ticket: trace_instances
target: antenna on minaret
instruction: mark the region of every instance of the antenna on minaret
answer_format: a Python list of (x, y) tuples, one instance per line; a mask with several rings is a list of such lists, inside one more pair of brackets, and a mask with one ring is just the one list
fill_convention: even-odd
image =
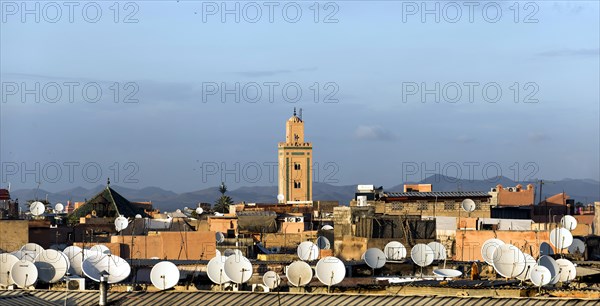
[(301, 121), (302, 119), (302, 108), (299, 108), (299, 117)]
[(294, 107), (294, 110), (293, 115), (296, 116), (296, 107)]

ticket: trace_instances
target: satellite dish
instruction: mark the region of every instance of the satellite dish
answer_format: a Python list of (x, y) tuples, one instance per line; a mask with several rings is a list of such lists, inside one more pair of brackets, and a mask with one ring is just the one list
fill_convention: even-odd
[(109, 248), (104, 245), (100, 244), (96, 245), (95, 245), (90, 248), (90, 251), (95, 252), (102, 254), (105, 254), (110, 255), (111, 253)]
[(585, 244), (582, 240), (578, 239), (573, 239), (573, 241), (569, 247), (568, 246), (568, 250), (570, 254), (575, 254), (580, 253), (578, 254), (583, 254), (585, 250)]
[(462, 272), (457, 270), (451, 269), (436, 269), (432, 272), (436, 275), (446, 278), (451, 278), (458, 277), (462, 275)]
[(524, 253), (525, 259), (525, 268), (523, 272), (516, 277), (518, 279), (522, 281), (526, 281), (526, 280), (530, 279), (531, 273), (533, 269), (534, 266), (538, 264), (534, 257), (528, 254)]
[(319, 249), (327, 250), (331, 248), (331, 246), (330, 242), (327, 238), (323, 236), (319, 236), (316, 241), (316, 244)]
[(573, 237), (570, 231), (565, 228), (554, 228), (550, 233), (550, 241), (559, 251), (565, 248), (567, 248), (571, 245), (573, 241)]
[(416, 244), (411, 250), (411, 258), (414, 263), (422, 268), (431, 264), (435, 258), (434, 252), (428, 245), (424, 244)]
[(128, 224), (128, 219), (123, 216), (120, 216), (116, 218), (114, 222), (116, 231), (119, 232), (120, 232), (127, 228)]
[(445, 260), (447, 257), (447, 251), (445, 247), (441, 243), (437, 242), (434, 241), (427, 244), (433, 251), (434, 253), (434, 260)]
[(285, 198), (283, 194), (278, 194), (277, 197), (278, 201), (281, 202), (285, 199)]
[(64, 205), (62, 203), (58, 203), (54, 206), (54, 210), (59, 213), (63, 212), (64, 208)]
[(384, 250), (385, 255), (388, 260), (400, 260), (406, 257), (407, 253), (407, 251), (403, 244), (397, 241), (392, 241), (388, 243), (385, 245)]
[(295, 261), (287, 267), (286, 274), (289, 283), (297, 287), (306, 285), (312, 280), (313, 274), (311, 267), (307, 263), (303, 261)]
[(496, 272), (502, 276), (508, 278), (513, 278), (521, 274), (525, 271), (526, 267), (526, 259), (524, 253), (519, 250), (516, 246), (509, 244), (504, 244), (497, 248), (493, 255), (493, 259), (492, 264)]
[(344, 279), (346, 271), (344, 263), (338, 258), (331, 256), (323, 258), (317, 262), (315, 270), (316, 270), (316, 275), (320, 282), (327, 286), (331, 286), (340, 283)]
[(489, 239), (484, 242), (481, 249), (481, 253), (482, 257), (487, 264), (491, 265), (493, 264), (494, 254), (496, 250), (497, 249), (501, 246), (505, 244), (503, 241), (498, 239), (492, 238), (493, 239)]
[(10, 253), (12, 255), (16, 257), (17, 257), (18, 260), (21, 260), (25, 258), (26, 256), (27, 258), (27, 254), (23, 251), (17, 250), (19, 251), (14, 251)]
[(62, 252), (55, 250), (49, 249), (41, 252), (35, 259), (34, 264), (38, 271), (38, 279), (46, 283), (55, 283), (61, 280), (62, 278), (67, 272), (69, 268), (69, 264)]
[(135, 219), (142, 219), (142, 216), (140, 214), (136, 214), (135, 217)]
[(180, 272), (176, 265), (171, 262), (167, 261), (162, 261), (154, 265), (150, 273), (150, 278), (153, 285), (160, 290), (164, 290), (169, 289), (173, 287), (178, 283), (180, 276)]
[(363, 253), (365, 263), (371, 268), (374, 269), (378, 269), (382, 267), (386, 264), (386, 258), (385, 253), (381, 250), (377, 248), (368, 248), (364, 254)]
[(201, 207), (197, 207), (195, 211), (197, 215), (201, 215), (204, 211), (203, 210)]
[(552, 257), (545, 255), (539, 258), (537, 262), (538, 265), (546, 267), (549, 270), (551, 277), (548, 281), (548, 283), (552, 284), (556, 284), (558, 281), (559, 268), (557, 263), (556, 262)]
[(475, 210), (476, 206), (476, 204), (473, 200), (469, 199), (466, 199), (461, 202), (461, 206), (463, 210), (469, 213), (473, 212)]
[(532, 270), (530, 278), (532, 282), (535, 286), (540, 287), (546, 285), (551, 282), (551, 277), (552, 279), (551, 273), (547, 267), (538, 265), (535, 265)]
[(175, 213), (176, 212), (177, 213), (181, 213), (181, 209), (176, 209)]
[(32, 215), (37, 216), (42, 215), (45, 211), (45, 206), (42, 202), (36, 201), (32, 203), (31, 203), (29, 208)]
[(227, 258), (224, 264), (224, 271), (227, 276), (235, 283), (240, 284), (246, 283), (252, 276), (253, 272), (253, 268), (251, 263), (246, 257), (242, 256), (231, 256)]
[(215, 237), (216, 235), (216, 242), (218, 243), (222, 243), (224, 241), (225, 237), (223, 233), (221, 232), (216, 232)]
[(278, 287), (281, 281), (281, 279), (279, 275), (274, 271), (267, 271), (263, 276), (263, 281), (264, 285), (268, 287), (270, 289), (274, 289)]
[(82, 265), (84, 255), (83, 251), (80, 247), (76, 246), (70, 246), (65, 248), (63, 252), (67, 257), (70, 263), (69, 274), (83, 276)]
[(0, 285), (1, 285), (6, 287), (14, 283), (13, 282), (11, 278), (10, 273), (12, 268), (15, 263), (19, 262), (19, 258), (16, 256), (12, 254), (6, 253), (2, 253), (4, 254), (0, 254)]
[(35, 243), (28, 243), (24, 245), (23, 245), (20, 250), (22, 251), (26, 251), (35, 252), (36, 254), (36, 256), (44, 250), (44, 248), (39, 245)]
[(576, 278), (576, 268), (574, 264), (570, 261), (566, 259), (562, 258), (561, 259), (557, 259), (556, 262), (559, 268), (558, 281), (563, 282), (569, 282)]
[(36, 267), (32, 262), (25, 260), (20, 260), (13, 265), (10, 271), (10, 275), (12, 282), (21, 288), (25, 288), (32, 285), (37, 281), (38, 275), (38, 271)]
[(216, 256), (211, 259), (207, 265), (207, 274), (209, 278), (213, 283), (221, 285), (221, 284), (232, 281), (231, 280), (224, 271), (224, 264), (228, 257), (222, 256)]
[(551, 245), (546, 242), (542, 242), (540, 245), (540, 254), (541, 256), (546, 255), (553, 255), (554, 253), (554, 251)]
[(309, 241), (303, 241), (297, 248), (297, 254), (300, 259), (304, 261), (312, 261), (316, 260), (319, 256), (319, 250), (318, 246), (313, 243)]
[(236, 256), (239, 257), (241, 256), (242, 257), (244, 256), (241, 250), (237, 249), (226, 249), (224, 252), (224, 256), (227, 257), (233, 256), (236, 257)]
[(125, 260), (118, 256), (109, 254), (95, 253), (87, 257), (86, 257), (82, 264), (83, 274), (96, 282), (100, 282), (101, 276), (107, 274), (108, 282), (110, 284), (120, 282), (124, 280), (130, 275), (131, 269), (130, 265)]
[(320, 229), (323, 230), (332, 230), (334, 229), (333, 226), (329, 225), (325, 225)]
[(577, 219), (574, 217), (570, 215), (566, 215), (561, 218), (561, 223), (560, 221), (561, 226), (570, 231), (572, 231), (577, 227), (578, 223)]

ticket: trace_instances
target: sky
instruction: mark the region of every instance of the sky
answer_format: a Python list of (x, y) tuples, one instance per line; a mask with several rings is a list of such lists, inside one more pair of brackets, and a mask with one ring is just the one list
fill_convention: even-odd
[(390, 186), (439, 174), (468, 179), (483, 179), (502, 175), (517, 180), (580, 178), (600, 180), (600, 45), (600, 10), (598, 1), (457, 2), (449, 1), (302, 1), (290, 2), (192, 1), (72, 2), (2, 1), (0, 27), (0, 74), (1, 78), (0, 125), (0, 185), (17, 189), (37, 187), (53, 191), (104, 184), (109, 176), (112, 183), (131, 188), (154, 186), (181, 192), (217, 186), (224, 180), (229, 187), (277, 185), (277, 142), (285, 140), (285, 122), (296, 108), (302, 108), (306, 139), (314, 144), (314, 181), (335, 184), (370, 184)]

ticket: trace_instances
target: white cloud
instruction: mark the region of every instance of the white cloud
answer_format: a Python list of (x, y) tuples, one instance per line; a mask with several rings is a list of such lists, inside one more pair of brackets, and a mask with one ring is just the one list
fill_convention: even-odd
[(356, 129), (355, 134), (355, 138), (363, 140), (391, 140), (394, 138), (391, 132), (379, 125), (371, 125), (369, 126), (365, 125), (361, 125)]

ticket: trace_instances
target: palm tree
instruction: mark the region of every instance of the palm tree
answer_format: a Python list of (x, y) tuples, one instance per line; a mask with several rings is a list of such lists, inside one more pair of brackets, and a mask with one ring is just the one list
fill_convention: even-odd
[(227, 188), (223, 181), (222, 183), (219, 187), (219, 192), (221, 193), (221, 197), (216, 201), (214, 206), (213, 209), (217, 212), (221, 213), (225, 213), (229, 211), (229, 205), (233, 204), (233, 200), (230, 197), (225, 195)]

